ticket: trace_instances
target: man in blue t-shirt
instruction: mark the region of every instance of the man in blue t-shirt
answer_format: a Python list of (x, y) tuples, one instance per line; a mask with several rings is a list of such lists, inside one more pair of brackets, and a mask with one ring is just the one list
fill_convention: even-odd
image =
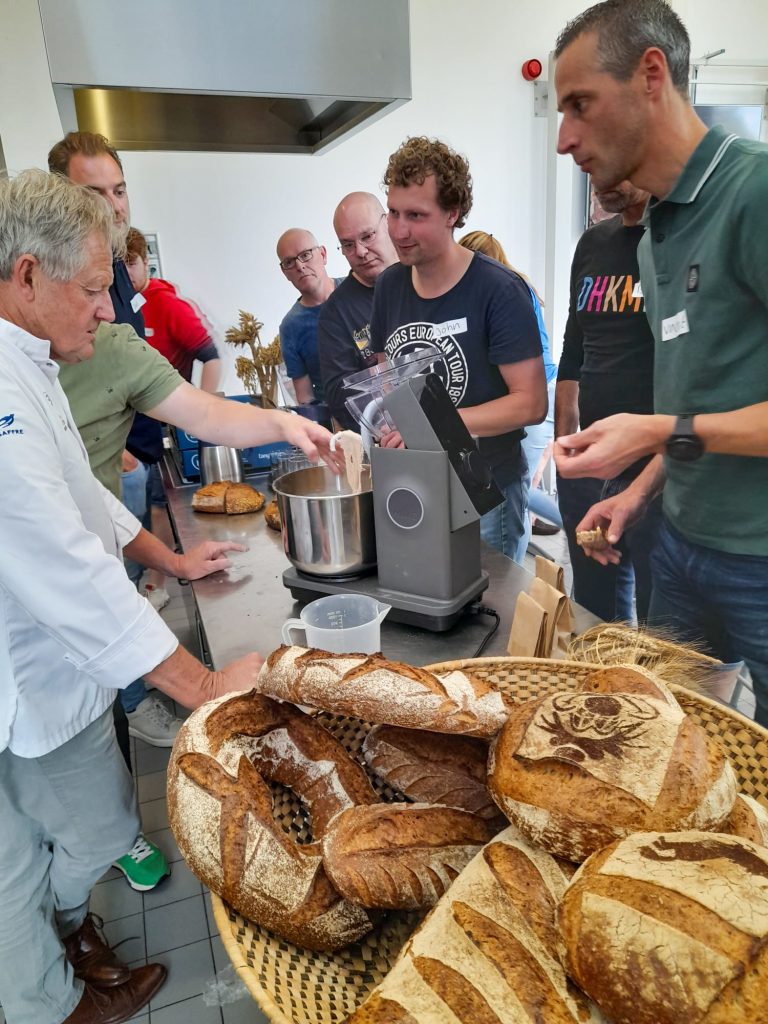
[(465, 424), (489, 462), (495, 480), (505, 495), (505, 502), (481, 519), (482, 538), (520, 563), (526, 551), (529, 529), (527, 510), (528, 470), (521, 447), (522, 427), (543, 420), (548, 406), (540, 336), (529, 290), (521, 277), (493, 260), (461, 247), (454, 239), (454, 230), (463, 226), (472, 204), (472, 185), (467, 161), (441, 142), (421, 137), (408, 139), (390, 159), (383, 181), (388, 188), (389, 232), (401, 262), (383, 271), (376, 284), (371, 322), (371, 348), (392, 357), (431, 342), (442, 350), (446, 359), (437, 369)]
[(332, 279), (326, 271), (327, 253), (325, 246), (320, 245), (312, 233), (304, 229), (292, 228), (283, 233), (277, 242), (277, 256), (284, 275), (299, 292), (300, 296), (282, 320), (279, 329), (282, 352), (288, 374), (293, 382), (298, 403), (305, 404), (324, 399), (317, 345), (317, 330), (321, 306), (343, 279)]

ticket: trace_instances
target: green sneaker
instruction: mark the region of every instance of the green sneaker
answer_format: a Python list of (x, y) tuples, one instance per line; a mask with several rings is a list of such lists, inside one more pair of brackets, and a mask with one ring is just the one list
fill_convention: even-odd
[(135, 891), (148, 891), (157, 886), (170, 872), (170, 867), (164, 855), (159, 848), (149, 841), (140, 832), (131, 851), (115, 862), (113, 866), (123, 873), (128, 883)]

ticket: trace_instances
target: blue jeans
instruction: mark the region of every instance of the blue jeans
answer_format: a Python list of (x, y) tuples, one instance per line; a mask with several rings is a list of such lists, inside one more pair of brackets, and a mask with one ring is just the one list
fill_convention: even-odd
[(605, 621), (633, 621), (635, 604), (638, 621), (643, 624), (648, 617), (652, 586), (650, 556), (657, 543), (661, 519), (661, 498), (655, 499), (637, 524), (627, 530), (616, 547), (623, 553), (620, 565), (602, 565), (586, 555), (575, 539), (576, 527), (590, 507), (598, 501), (622, 492), (631, 481), (624, 477), (603, 481), (591, 478), (569, 479), (558, 476), (558, 498), (568, 544), (573, 576), (573, 597), (577, 602)]
[[(521, 443), (527, 460), (530, 477), (534, 476), (544, 453), (554, 436), (554, 396), (556, 379), (548, 383), (548, 411), (544, 422), (525, 427), (526, 436)], [(528, 508), (530, 512), (549, 521), (562, 528), (563, 524), (557, 502), (540, 486), (528, 490)]]
[(82, 982), (76, 981), (60, 940), (78, 930), (85, 917), (91, 890), (113, 861), (130, 849), (140, 829), (135, 787), (117, 748), (110, 709), (70, 740), (39, 758), (20, 758), (7, 749), (0, 753), (0, 981), (0, 1000), (8, 1020), (20, 1024), (65, 1020), (81, 998)]
[[(123, 503), (136, 518), (143, 522), (148, 512), (147, 488), (150, 477), (150, 467), (139, 461), (136, 469), (122, 473), (121, 482)], [(127, 713), (134, 711), (147, 694), (143, 679), (139, 679), (119, 691), (119, 699), (123, 710)], [(124, 562), (127, 574), (137, 588), (144, 570), (143, 566), (129, 558), (125, 558)]]
[(529, 484), (529, 478), (523, 459), (523, 473), (522, 477), (501, 488), (505, 498), (503, 503), (481, 517), (480, 524), (482, 540), (505, 554), (519, 564), (523, 564), (531, 530), (530, 519), (527, 512)]
[[(147, 493), (147, 483), (149, 475), (149, 467), (139, 461), (137, 467), (133, 470), (123, 473), (121, 477), (122, 501), (126, 508), (145, 526), (144, 520), (148, 510)], [(127, 574), (137, 588), (145, 568), (129, 558), (125, 558), (124, 562)]]
[(768, 727), (768, 570), (768, 556), (736, 555), (701, 546), (686, 539), (664, 519), (652, 561), (654, 588), (648, 624), (670, 630), (682, 641), (704, 640), (712, 655), (726, 662), (744, 660), (751, 674), (756, 698), (756, 721)]

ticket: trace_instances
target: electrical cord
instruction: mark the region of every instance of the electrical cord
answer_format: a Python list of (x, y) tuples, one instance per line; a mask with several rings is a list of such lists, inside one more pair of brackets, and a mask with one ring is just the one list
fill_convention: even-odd
[(500, 623), (500, 617), (496, 610), (478, 602), (474, 602), (469, 606), (468, 610), (470, 614), (491, 616), (495, 621), (493, 625), (483, 639), (472, 657), (476, 658), (481, 656), (487, 645), (498, 630)]

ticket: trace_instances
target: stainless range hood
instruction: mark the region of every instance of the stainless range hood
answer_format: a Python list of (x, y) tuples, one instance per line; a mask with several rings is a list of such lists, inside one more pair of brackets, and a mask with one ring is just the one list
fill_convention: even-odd
[(65, 132), (76, 129), (101, 132), (119, 149), (202, 151), (317, 152), (401, 105), (410, 98), (409, 0), (222, 0), (218, 5), (202, 0), (38, 0), (52, 81)]

